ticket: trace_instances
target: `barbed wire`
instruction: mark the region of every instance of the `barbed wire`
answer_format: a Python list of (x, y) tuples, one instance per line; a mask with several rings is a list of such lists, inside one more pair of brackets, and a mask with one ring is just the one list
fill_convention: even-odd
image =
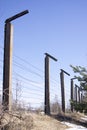
[(31, 66), (35, 69), (43, 73), (44, 72), (37, 67), (32, 64), (26, 60), (16, 55), (14, 55), (14, 57), (27, 64)]
[(43, 76), (38, 73), (35, 72), (30, 70), (27, 68), (26, 68), (22, 65), (14, 63), (14, 65), (23, 70), (23, 71), (27, 71), (27, 73), (30, 72), (28, 73), (34, 74), (40, 77), (41, 78), (43, 78)]
[[(32, 100), (35, 100), (34, 104), (35, 102), (36, 104), (36, 98), (40, 103), (40, 101), (44, 102), (44, 88), (45, 90), (44, 83), (44, 71), (43, 71), (34, 65), (30, 63), (26, 60), (25, 59), (18, 56), (15, 56), (14, 54), (13, 59), (13, 65), (12, 80), (13, 78), (12, 85), (13, 93), (12, 93), (15, 97), (16, 95), (16, 91), (18, 91), (18, 90), (15, 88), (20, 86), (22, 90), (21, 91), (20, 99), (21, 97), (20, 103), (23, 99), (28, 100), (28, 98), (32, 98)], [(55, 101), (55, 95), (57, 95), (58, 97), (58, 102), (61, 102), (61, 88), (60, 83), (56, 80), (50, 76), (50, 100), (51, 102)], [(66, 101), (68, 100), (69, 102), (70, 92), (70, 88), (65, 86), (65, 97), (67, 94), (68, 99), (66, 100), (66, 97), (65, 100)], [(23, 84), (16, 86), (17, 80), (17, 78), (19, 82), (23, 82), (21, 83)], [(3, 65), (3, 60), (0, 59), (0, 63), (2, 63)], [(1, 50), (3, 50), (3, 47), (0, 47)], [(31, 70), (29, 67), (30, 65), (32, 68)], [(40, 81), (38, 78), (39, 76), (41, 79)], [(30, 72), (32, 76), (30, 78)], [(28, 75), (26, 78), (26, 74)], [(33, 104), (32, 101), (31, 104)], [(1, 68), (1, 64), (0, 65)], [(28, 64), (28, 68), (27, 66)], [(59, 94), (60, 96), (58, 96)], [(19, 94), (20, 92), (18, 93)], [(67, 102), (66, 103), (67, 105)]]

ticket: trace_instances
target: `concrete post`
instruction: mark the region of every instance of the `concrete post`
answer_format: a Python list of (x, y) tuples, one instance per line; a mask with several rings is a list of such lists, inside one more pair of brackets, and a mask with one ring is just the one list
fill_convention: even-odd
[(46, 57), (45, 58), (45, 105), (44, 103), (45, 107), (45, 111), (44, 109), (45, 113), (45, 114), (50, 115), (50, 98), (49, 85), (49, 58), (54, 59), (52, 60), (57, 61), (57, 59), (49, 54), (47, 53), (45, 53)]
[(80, 88), (78, 88), (78, 102), (80, 103), (81, 102), (80, 95)]
[(12, 96), (12, 86), (11, 82), (12, 78), (12, 46), (13, 42), (12, 44), (13, 36), (13, 28), (11, 24), (12, 23), (6, 23), (5, 25), (4, 40), (4, 58), (3, 73), (3, 96), (2, 103), (4, 107), (4, 110), (9, 110), (10, 112), (12, 104), (12, 102), (11, 104)]
[(45, 58), (45, 114), (50, 115), (50, 99), (49, 86), (49, 57), (47, 55)]
[(69, 76), (71, 75), (62, 69), (61, 70), (60, 76), (61, 88), (61, 94), (62, 106), (62, 110), (65, 114), (65, 94), (64, 81), (64, 73)]
[(64, 84), (64, 74), (62, 70), (60, 74), (61, 87), (61, 94), (62, 106), (62, 110), (65, 114), (65, 97)]
[(74, 82), (73, 84), (73, 79), (71, 79), (71, 110), (73, 113), (73, 103), (72, 105), (73, 97), (73, 89), (74, 85), (73, 87)]
[(75, 85), (75, 100), (77, 104), (77, 85)]

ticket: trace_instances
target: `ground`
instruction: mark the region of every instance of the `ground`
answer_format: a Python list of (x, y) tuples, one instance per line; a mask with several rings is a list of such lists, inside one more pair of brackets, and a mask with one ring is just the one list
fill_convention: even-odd
[(32, 129), (33, 130), (64, 130), (69, 127), (67, 127), (67, 126), (63, 124), (59, 121), (55, 119), (54, 119), (51, 117), (46, 116), (44, 115), (40, 115), (34, 114), (32, 115), (33, 117), (34, 125)]
[[(87, 130), (87, 128), (81, 126), (79, 125), (87, 126), (87, 116), (85, 116), (79, 113), (80, 114), (76, 113), (65, 115), (66, 114), (62, 115), (58, 116), (59, 115), (53, 116), (48, 116), (43, 114), (45, 113), (36, 113), (32, 112), (20, 111), (21, 112), (15, 111), (17, 112), (6, 112), (1, 114), (0, 121), (0, 128), (3, 128), (7, 130), (18, 130), (16, 129), (21, 130), (73, 130), (71, 129), (76, 130)], [(78, 126), (76, 125), (71, 125), (73, 124), (71, 123), (78, 124)], [(67, 123), (68, 122), (70, 123)]]

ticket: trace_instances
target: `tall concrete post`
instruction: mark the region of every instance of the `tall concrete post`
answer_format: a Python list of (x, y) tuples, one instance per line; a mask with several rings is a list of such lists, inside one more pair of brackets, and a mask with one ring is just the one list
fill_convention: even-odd
[(65, 114), (65, 96), (64, 83), (64, 74), (62, 70), (60, 74), (61, 87), (61, 94), (62, 106), (62, 110)]
[(75, 78), (71, 78), (71, 111), (73, 112), (74, 107), (73, 106), (73, 101), (76, 99), (75, 96), (76, 98), (74, 86), (74, 81), (73, 80), (77, 79), (76, 76)]
[(80, 100), (82, 104), (83, 100), (83, 90), (81, 93), (81, 100)]
[(50, 115), (50, 99), (49, 86), (49, 57), (47, 55), (45, 58), (45, 114)]
[(77, 85), (75, 83), (75, 99), (77, 105)]
[(45, 114), (50, 115), (50, 98), (49, 85), (49, 81), (50, 83), (49, 78), (49, 58), (54, 59), (52, 60), (57, 61), (57, 59), (50, 55), (51, 54), (45, 53), (46, 57), (45, 58), (45, 105), (44, 103), (45, 107), (45, 110), (44, 108)]
[(78, 102), (80, 103), (81, 102), (80, 93), (80, 88), (78, 88)]
[(12, 77), (12, 43), (13, 37), (12, 39), (13, 30), (12, 26), (10, 22), (28, 13), (28, 10), (24, 10), (26, 11), (23, 11), (7, 19), (6, 18), (5, 25), (4, 40), (4, 58), (3, 73), (3, 96), (2, 103), (4, 107), (4, 110), (9, 110), (10, 112), (12, 104), (12, 102), (11, 104), (12, 94), (12, 87), (11, 89), (12, 85), (11, 83)]
[(12, 98), (12, 46), (13, 42), (12, 44), (13, 38), (13, 25), (12, 27), (11, 22), (10, 24), (9, 22), (5, 24), (4, 40), (4, 58), (3, 73), (3, 96), (2, 103), (4, 107), (4, 110), (8, 110), (11, 111), (12, 101), (11, 102)]
[(64, 73), (69, 76), (71, 75), (65, 71), (62, 69), (61, 68), (60, 76), (61, 88), (61, 94), (62, 106), (62, 110), (65, 114), (65, 94), (64, 81)]
[(73, 113), (73, 103), (72, 105), (73, 99), (73, 90), (74, 86), (73, 79), (71, 79), (71, 110)]

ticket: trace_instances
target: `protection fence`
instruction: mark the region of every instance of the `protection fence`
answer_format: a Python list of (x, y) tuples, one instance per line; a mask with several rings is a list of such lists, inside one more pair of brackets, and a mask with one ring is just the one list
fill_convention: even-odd
[[(23, 109), (30, 110), (34, 111), (39, 109), (40, 111), (44, 111), (45, 105), (44, 106), (45, 98), (45, 84), (44, 77), (45, 79), (44, 70), (43, 66), (41, 71), (38, 67), (37, 67), (31, 63), (30, 63), (24, 58), (18, 57), (20, 56), (13, 55), (12, 72), (12, 103), (13, 109)], [(50, 93), (49, 97), (50, 103), (51, 112), (56, 112), (56, 113), (61, 111), (63, 103), (66, 102), (65, 103), (65, 111), (70, 111), (71, 107), (70, 103), (71, 95), (71, 86), (70, 77), (69, 77), (64, 74), (63, 80), (64, 84), (64, 94), (62, 98), (61, 91), (62, 93), (61, 84), (61, 80), (60, 76), (61, 70), (59, 70), (59, 74), (57, 71), (53, 72), (55, 71), (53, 70), (57, 70), (57, 66), (50, 62), (50, 78), (49, 80), (50, 84), (50, 88), (49, 93)], [(1, 74), (0, 83), (1, 83), (0, 87), (1, 103), (2, 101), (2, 91), (3, 73), (3, 47), (0, 47), (1, 58), (0, 59), (0, 76)], [(76, 96), (75, 95), (75, 92), (73, 92), (73, 100)], [(74, 83), (73, 89), (75, 88), (75, 84)], [(55, 73), (54, 76), (52, 73)], [(43, 63), (44, 65), (44, 60)], [(53, 68), (56, 67), (55, 69)], [(76, 98), (75, 100), (77, 100)], [(77, 96), (78, 98), (78, 95)], [(63, 102), (62, 101), (63, 99)]]

